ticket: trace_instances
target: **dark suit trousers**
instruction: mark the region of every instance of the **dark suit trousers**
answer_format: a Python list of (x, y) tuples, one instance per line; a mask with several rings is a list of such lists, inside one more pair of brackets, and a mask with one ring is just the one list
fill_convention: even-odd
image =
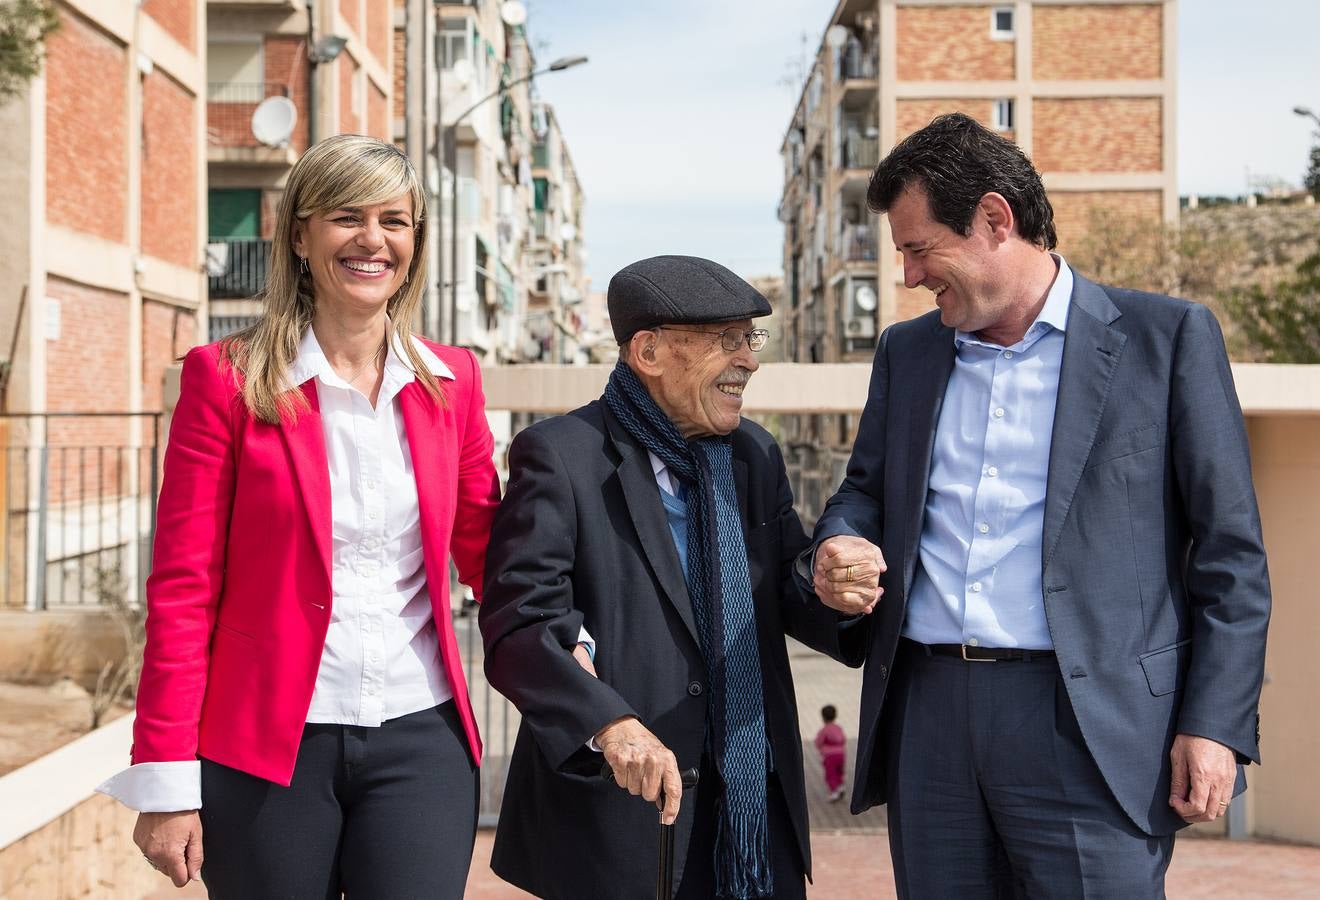
[(930, 656), (918, 645), (902, 640), (894, 666), (886, 713), (886, 743), (891, 751), (887, 776), (890, 845), (900, 898), (1121, 898), (1127, 900), (1164, 897), (1164, 876), (1172, 853), (1173, 837), (1153, 838), (1138, 830), (1118, 806), (1085, 745), (1054, 659), (999, 662), (968, 662), (955, 657)]
[[(717, 823), (716, 806), (718, 778), (713, 765), (703, 756), (697, 790), (695, 816), (681, 882), (675, 893), (675, 900), (712, 900), (717, 897), (714, 886), (714, 851)], [(767, 807), (771, 864), (773, 868), (776, 900), (805, 900), (805, 874), (790, 815), (777, 775), (771, 772), (767, 780)]]
[(342, 893), (349, 900), (409, 900), (423, 897), (435, 900), (459, 900), (463, 895), (475, 837), (479, 785), (453, 701), (373, 727), (309, 724), (305, 728), (291, 785), (287, 788), (205, 759), (202, 764), (203, 879), (213, 900), (338, 900)]

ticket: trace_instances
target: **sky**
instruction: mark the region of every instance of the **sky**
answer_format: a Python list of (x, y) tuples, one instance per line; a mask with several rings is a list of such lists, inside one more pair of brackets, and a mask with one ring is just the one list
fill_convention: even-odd
[[(612, 273), (632, 261), (660, 253), (693, 254), (715, 259), (746, 277), (781, 273), (782, 228), (775, 215), (783, 180), (779, 149), (801, 89), (803, 66), (813, 58), (836, 0), (668, 0), (652, 3), (605, 0), (527, 0), (527, 31), (540, 66), (562, 56), (588, 55), (589, 64), (538, 78), (539, 97), (553, 105), (586, 195), (584, 233), (593, 290), (604, 290)], [(1238, 195), (1246, 192), (1248, 173), (1300, 184), (1316, 124), (1291, 112), (1299, 104), (1320, 112), (1320, 3), (1315, 0), (1182, 0), (1178, 5), (1177, 153), (1179, 193)]]

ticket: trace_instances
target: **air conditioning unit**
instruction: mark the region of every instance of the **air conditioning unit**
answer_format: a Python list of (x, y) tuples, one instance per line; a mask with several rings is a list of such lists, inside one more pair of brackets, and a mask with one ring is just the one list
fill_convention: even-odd
[(879, 302), (874, 283), (868, 280), (858, 280), (851, 283), (849, 298), (842, 311), (842, 320), (844, 335), (847, 339), (862, 340), (874, 339), (876, 335), (875, 311)]

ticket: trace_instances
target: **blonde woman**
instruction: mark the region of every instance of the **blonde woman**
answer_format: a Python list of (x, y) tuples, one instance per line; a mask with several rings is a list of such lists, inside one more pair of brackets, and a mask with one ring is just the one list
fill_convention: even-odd
[(425, 200), (415, 170), (396, 147), (364, 136), (342, 134), (313, 146), (292, 169), (278, 214), (261, 321), (233, 337), (188, 353), (166, 454), (152, 573), (147, 585), (148, 630), (130, 766), (100, 788), (141, 812), (133, 837), (149, 862), (180, 886), (200, 876), (214, 898), (461, 898), (474, 842), (480, 745), (450, 619), (448, 564), (452, 555), (462, 580), (480, 592), (487, 536), (499, 490), (476, 361), (468, 351), (439, 346), (409, 333), (424, 288)]

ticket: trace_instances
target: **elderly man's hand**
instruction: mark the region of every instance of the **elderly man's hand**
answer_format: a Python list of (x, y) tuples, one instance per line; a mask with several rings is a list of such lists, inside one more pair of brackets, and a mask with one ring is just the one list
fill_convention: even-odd
[(654, 803), (661, 812), (660, 818), (661, 824), (672, 825), (677, 818), (683, 791), (678, 765), (673, 753), (634, 717), (625, 717), (613, 721), (598, 732), (595, 739), (612, 770), (616, 783), (630, 792)]
[(1210, 822), (1225, 813), (1230, 802), (1237, 771), (1235, 754), (1231, 749), (1208, 738), (1180, 733), (1176, 736), (1170, 752), (1172, 767), (1170, 806), (1188, 822)]
[(824, 540), (816, 550), (813, 577), (813, 587), (820, 600), (827, 606), (846, 615), (870, 614), (883, 592), (883, 588), (879, 587), (879, 578), (888, 568), (879, 548), (863, 538), (845, 535), (837, 535)]

